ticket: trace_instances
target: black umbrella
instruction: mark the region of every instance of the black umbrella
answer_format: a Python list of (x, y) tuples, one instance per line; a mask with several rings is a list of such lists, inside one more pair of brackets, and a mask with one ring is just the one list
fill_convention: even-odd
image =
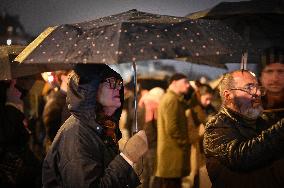
[[(191, 61), (205, 64), (224, 67), (224, 65), (208, 61), (208, 56), (219, 56), (237, 53), (242, 48), (241, 37), (229, 28), (217, 21), (191, 20), (187, 18), (152, 14), (135, 10), (131, 10), (119, 14), (81, 23), (71, 24), (66, 24), (55, 27), (49, 27), (26, 48), (15, 60), (24, 64), (42, 64), (49, 65), (87, 63), (97, 63), (114, 64), (132, 62), (134, 66), (135, 86), (137, 79), (135, 62), (144, 60), (169, 59), (185, 57), (190, 57)], [(203, 56), (207, 61), (202, 62)], [(137, 100), (135, 103), (137, 111)]]
[[(47, 29), (16, 58), (16, 61), (27, 63), (45, 64), (62, 63), (100, 63), (113, 64), (145, 60), (162, 59), (170, 59), (184, 57), (191, 57), (192, 62), (197, 59), (198, 63), (203, 63), (202, 57), (211, 56), (216, 56), (235, 53), (242, 49), (240, 36), (227, 27), (217, 21), (192, 20), (182, 17), (167, 16), (147, 13), (135, 10), (131, 10), (126, 12), (90, 21), (74, 24), (66, 24), (55, 27), (51, 27)], [(216, 63), (212, 62), (213, 66), (223, 66)], [(207, 59), (204, 63), (210, 66), (210, 63)]]
[(59, 70), (63, 70), (72, 68), (71, 65), (64, 64), (58, 65), (52, 65), (48, 66), (44, 64), (40, 65), (20, 64), (16, 62), (13, 61), (16, 56), (26, 47), (24, 46), (16, 45), (13, 45), (9, 46), (0, 46), (0, 80), (10, 80), (14, 78), (17, 78), (31, 75), (36, 74), (47, 71)]
[(250, 46), (245, 50), (248, 52), (248, 63), (265, 63), (269, 58), (263, 57), (267, 51), (267, 49), (284, 48), (284, 4), (283, 0), (250, 0), (252, 1), (228, 2), (224, 2), (220, 3), (213, 7), (209, 9), (193, 13), (188, 15), (189, 18), (194, 19), (219, 20), (231, 28), (236, 32), (239, 33)]

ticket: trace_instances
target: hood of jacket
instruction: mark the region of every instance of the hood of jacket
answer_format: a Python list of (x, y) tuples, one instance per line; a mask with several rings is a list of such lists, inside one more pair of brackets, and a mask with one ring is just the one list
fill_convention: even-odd
[[(75, 67), (74, 72), (70, 75), (67, 92), (67, 96), (66, 100), (70, 113), (78, 119), (85, 124), (92, 124), (96, 122), (98, 104), (96, 99), (99, 85), (103, 80), (110, 77), (114, 77), (122, 80), (121, 76), (116, 72), (108, 66), (104, 64), (80, 64)], [(111, 119), (118, 125), (118, 121), (119, 121), (122, 109), (122, 106), (116, 110)], [(123, 86), (120, 90), (120, 95), (121, 105), (123, 102)]]

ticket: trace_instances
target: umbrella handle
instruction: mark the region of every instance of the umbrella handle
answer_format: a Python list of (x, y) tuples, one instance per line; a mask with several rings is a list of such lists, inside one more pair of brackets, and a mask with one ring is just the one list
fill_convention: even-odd
[(137, 73), (136, 66), (136, 62), (133, 62), (132, 66), (133, 64), (134, 76), (134, 122), (135, 128), (133, 134), (137, 133), (138, 132), (138, 128), (137, 113)]

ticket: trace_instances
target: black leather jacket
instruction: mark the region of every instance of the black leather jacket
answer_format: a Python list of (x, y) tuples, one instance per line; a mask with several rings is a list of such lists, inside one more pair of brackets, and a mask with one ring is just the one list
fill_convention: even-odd
[(207, 159), (206, 163), (208, 171), (213, 187), (284, 187), (284, 182), (283, 178), (284, 174), (284, 119), (282, 119), (277, 123), (271, 126), (261, 118), (255, 121), (251, 121), (226, 108), (222, 108), (218, 114), (214, 118), (207, 122), (204, 138), (204, 144), (205, 154)]

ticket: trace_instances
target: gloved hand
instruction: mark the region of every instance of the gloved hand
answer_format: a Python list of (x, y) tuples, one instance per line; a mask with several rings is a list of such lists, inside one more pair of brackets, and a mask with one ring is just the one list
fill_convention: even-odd
[(147, 152), (148, 148), (148, 143), (146, 134), (144, 130), (140, 130), (139, 132), (134, 135), (127, 141), (122, 150), (122, 153), (130, 160), (134, 163), (138, 162), (138, 161), (142, 155), (143, 155)]

